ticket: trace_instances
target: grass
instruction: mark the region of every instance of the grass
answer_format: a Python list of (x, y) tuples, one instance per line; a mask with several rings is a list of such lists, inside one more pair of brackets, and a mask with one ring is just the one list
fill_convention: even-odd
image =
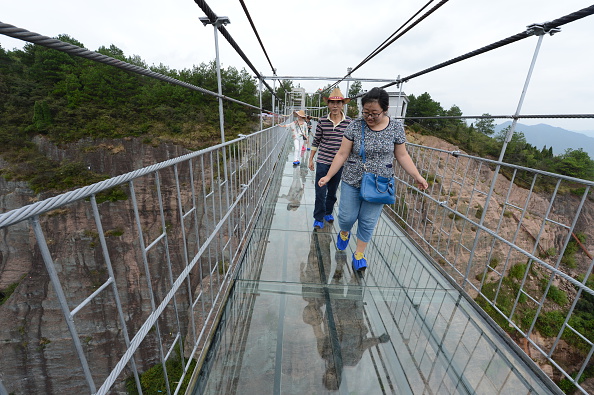
[(7, 288), (3, 289), (0, 289), (0, 305), (2, 305), (7, 301), (18, 286), (20, 282), (21, 281), (10, 284)]

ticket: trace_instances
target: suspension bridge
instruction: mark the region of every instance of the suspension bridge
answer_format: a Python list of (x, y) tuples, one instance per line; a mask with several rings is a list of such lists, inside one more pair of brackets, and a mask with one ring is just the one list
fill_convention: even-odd
[[(594, 265), (591, 255), (579, 272), (563, 263), (564, 254), (589, 216), (593, 182), (505, 163), (502, 157), (515, 129), (511, 127), (498, 160), (475, 157), (451, 147), (433, 147), (410, 141), (406, 146), (421, 173), (433, 183), (422, 193), (402, 169), (396, 169), (398, 202), (385, 208), (367, 251), (370, 266), (363, 277), (353, 272), (346, 255), (335, 247), (337, 229), (330, 225), (313, 232), (314, 175), (304, 166), (291, 166), (288, 132), (276, 125), (227, 141), (222, 107), (225, 100), (262, 112), (262, 108), (226, 96), (220, 88), (215, 92), (0, 21), (0, 33), (209, 95), (219, 99), (221, 144), (155, 164), (0, 214), (2, 269), (29, 260), (40, 263), (50, 291), (43, 307), (61, 312), (61, 322), (39, 322), (39, 346), (34, 357), (18, 339), (20, 322), (4, 322), (0, 372), (0, 393), (115, 393), (129, 386), (142, 393), (142, 373), (159, 362), (167, 393), (210, 394), (272, 393), (277, 394), (331, 393), (408, 394), (561, 394), (561, 379), (583, 394), (594, 351), (594, 338), (579, 321), (580, 303), (594, 295), (588, 279)], [(264, 76), (258, 71), (227, 30), (225, 18), (217, 15), (205, 1), (194, 0), (206, 16), (200, 21), (214, 27), (218, 69), (218, 34), (225, 38), (259, 79), (260, 89), (273, 91), (273, 113), (289, 114), (304, 102), (274, 96), (275, 80), (306, 78), (356, 82), (353, 73), (444, 3), (422, 8), (408, 27), (399, 29), (344, 77)], [(397, 80), (377, 80), (384, 88), (399, 87), (411, 79), (523, 39), (538, 40), (524, 86), (526, 90), (542, 40), (564, 25), (594, 14), (592, 6), (541, 24), (531, 25), (523, 32)], [(594, 118), (594, 114), (522, 115), (522, 94), (515, 114), (492, 116), (516, 120), (531, 117)], [(545, 337), (537, 329), (552, 309), (562, 311), (561, 325)], [(96, 196), (115, 187), (125, 188), (128, 200), (102, 203)], [(551, 295), (562, 288), (571, 291), (571, 303), (561, 310), (551, 302)], [(8, 299), (0, 308), (8, 318), (24, 306)], [(78, 261), (91, 266), (92, 280), (73, 269)], [(110, 342), (102, 345), (92, 339), (108, 332)], [(570, 350), (574, 353), (571, 366), (561, 357)], [(25, 279), (12, 295), (27, 292)], [(313, 115), (323, 115), (323, 108), (306, 109)], [(546, 194), (536, 193), (544, 184), (550, 186)], [(246, 5), (241, 2), (257, 36)], [(124, 230), (116, 238), (112, 229)]]

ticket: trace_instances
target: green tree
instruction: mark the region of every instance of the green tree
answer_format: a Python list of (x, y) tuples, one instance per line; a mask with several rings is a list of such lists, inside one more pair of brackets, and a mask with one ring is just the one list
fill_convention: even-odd
[(594, 161), (592, 161), (587, 153), (581, 148), (574, 150), (570, 148), (565, 151), (565, 153), (559, 156), (556, 166), (556, 171), (561, 174), (573, 177), (590, 180), (594, 179)]
[(354, 81), (350, 86), (348, 92), (347, 91), (348, 97), (352, 97), (356, 96), (362, 92), (362, 85), (361, 81)]
[[(288, 80), (281, 80), (283, 81), (277, 82), (278, 86), (274, 89), (277, 97), (275, 100), (276, 112), (282, 111), (282, 108), (279, 110), (279, 100), (284, 102), (285, 98), (285, 93), (293, 91), (293, 85), (292, 81)], [(262, 94), (262, 107), (270, 111), (272, 109), (272, 93), (266, 89)]]
[(493, 135), (495, 131), (495, 123), (494, 118), (492, 118), (490, 114), (486, 113), (485, 113), (481, 115), (486, 118), (484, 118), (478, 119), (475, 126), (477, 131), (486, 135), (489, 136)]
[(413, 119), (416, 117), (436, 117), (444, 115), (444, 111), (440, 104), (432, 99), (428, 92), (426, 92), (417, 97), (414, 95), (409, 95), (409, 102), (407, 112), (407, 119), (411, 119), (424, 127), (434, 130), (441, 126), (441, 122), (436, 119)]
[[(362, 85), (361, 81), (354, 81), (350, 86), (347, 95), (348, 97), (352, 98), (358, 95), (362, 92)], [(353, 98), (347, 106), (346, 112), (349, 117), (354, 118), (358, 116), (359, 111), (357, 105), (357, 100)]]
[[(444, 115), (450, 117), (461, 117), (463, 114), (461, 110), (458, 106), (454, 105), (452, 105), (450, 109), (446, 111)], [(460, 118), (454, 118), (450, 119), (446, 119), (445, 124), (449, 126), (454, 127), (464, 124), (464, 121)]]
[(52, 119), (50, 110), (46, 101), (36, 101), (34, 106), (33, 125), (39, 132), (43, 130), (52, 123)]

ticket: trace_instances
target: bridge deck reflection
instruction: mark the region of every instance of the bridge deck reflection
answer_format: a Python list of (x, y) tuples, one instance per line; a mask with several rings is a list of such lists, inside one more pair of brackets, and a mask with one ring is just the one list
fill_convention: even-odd
[(345, 253), (335, 248), (337, 225), (326, 224), (323, 230), (313, 232), (314, 174), (306, 168), (308, 151), (300, 166), (292, 166), (292, 155), (288, 155), (281, 179), (274, 181), (272, 191), (274, 197), (265, 208), (252, 238), (209, 354), (194, 388), (196, 394), (317, 394), (330, 393), (353, 394), (503, 394), (556, 393), (544, 374), (499, 330), (494, 329), (463, 295), (448, 281), (388, 218), (382, 217), (367, 251), (369, 267), (362, 278), (350, 268), (353, 240)]

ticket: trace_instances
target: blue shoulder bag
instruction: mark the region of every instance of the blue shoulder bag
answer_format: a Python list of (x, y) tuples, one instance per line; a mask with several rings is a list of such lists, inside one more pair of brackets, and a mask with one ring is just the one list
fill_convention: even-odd
[(365, 146), (364, 148), (365, 138), (365, 123), (362, 119), (362, 125), (360, 155), (361, 155), (364, 169), (363, 177), (361, 182), (360, 195), (363, 200), (373, 203), (386, 204), (395, 204), (394, 177), (384, 177), (373, 173), (367, 172), (366, 165)]

